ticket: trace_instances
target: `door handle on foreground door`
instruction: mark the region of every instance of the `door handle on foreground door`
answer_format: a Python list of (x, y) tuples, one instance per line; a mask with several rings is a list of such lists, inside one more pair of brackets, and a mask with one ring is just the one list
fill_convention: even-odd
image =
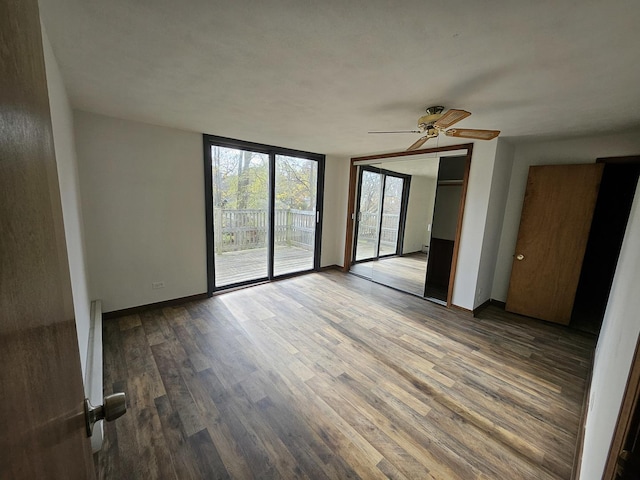
[(87, 436), (91, 437), (94, 425), (98, 420), (113, 421), (126, 413), (126, 396), (124, 392), (120, 392), (104, 397), (104, 404), (95, 407), (90, 403), (88, 398), (85, 398), (85, 416)]
[(524, 259), (525, 258), (523, 254), (518, 254), (516, 257), (516, 259), (520, 261)]

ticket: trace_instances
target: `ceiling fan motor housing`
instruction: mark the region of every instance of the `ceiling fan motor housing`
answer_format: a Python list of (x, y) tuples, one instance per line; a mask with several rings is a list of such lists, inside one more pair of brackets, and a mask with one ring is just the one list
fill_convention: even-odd
[(433, 129), (433, 125), (436, 121), (442, 117), (442, 113), (445, 107), (442, 106), (434, 106), (426, 108), (426, 114), (418, 119), (418, 126), (421, 130), (423, 132)]

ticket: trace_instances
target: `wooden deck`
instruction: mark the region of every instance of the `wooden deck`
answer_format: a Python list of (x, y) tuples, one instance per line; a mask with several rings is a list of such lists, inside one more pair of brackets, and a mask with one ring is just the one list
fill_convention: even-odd
[(126, 391), (129, 410), (121, 419), (105, 425), (106, 438), (103, 450), (95, 455), (98, 479), (207, 479), (211, 478), (328, 479), (517, 479), (546, 480), (569, 479), (585, 388), (596, 337), (561, 326), (519, 317), (490, 306), (475, 318), (342, 272), (331, 271), (300, 276), (219, 295), (209, 299), (104, 321), (104, 392)]
[[(217, 287), (226, 286), (255, 279), (267, 277), (267, 259), (268, 253), (266, 247), (223, 253), (214, 255), (216, 284)], [(274, 272), (275, 276), (313, 269), (314, 251), (296, 247), (276, 246), (274, 254)]]

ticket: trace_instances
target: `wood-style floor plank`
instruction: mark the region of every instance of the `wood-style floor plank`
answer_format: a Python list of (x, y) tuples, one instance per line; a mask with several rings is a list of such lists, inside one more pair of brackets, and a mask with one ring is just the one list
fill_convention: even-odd
[(595, 338), (565, 327), (527, 319), (490, 306), (476, 318), (338, 271), (297, 277), (223, 294), (214, 298), (104, 321), (105, 394), (124, 389), (128, 396), (128, 414), (106, 426), (104, 449), (94, 456), (99, 479), (295, 478), (320, 479), (570, 479), (582, 404)]

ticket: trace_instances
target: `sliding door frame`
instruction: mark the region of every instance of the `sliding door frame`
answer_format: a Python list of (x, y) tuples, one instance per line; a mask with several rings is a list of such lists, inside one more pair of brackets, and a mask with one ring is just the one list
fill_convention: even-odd
[[(325, 155), (281, 147), (267, 145), (212, 135), (203, 134), (205, 204), (205, 214), (207, 269), (207, 294), (210, 298), (215, 292), (249, 285), (261, 282), (288, 277), (320, 270), (324, 188), (325, 164)], [(268, 236), (268, 263), (267, 276), (220, 287), (215, 286), (215, 262), (214, 239), (212, 159), (211, 148), (214, 146), (253, 152), (269, 155), (268, 216), (269, 227)], [(317, 162), (316, 207), (316, 216), (314, 246), (314, 263), (312, 269), (275, 276), (274, 271), (275, 233), (274, 227), (275, 221), (275, 195), (276, 159), (277, 155), (294, 157)]]
[[(355, 232), (353, 244), (351, 261), (353, 264), (362, 262), (366, 262), (374, 260), (377, 258), (377, 250), (379, 250), (379, 244), (372, 257), (360, 260), (356, 260), (358, 230), (359, 230), (361, 221), (360, 210), (361, 205), (362, 183), (362, 179), (365, 171), (374, 172), (372, 173), (380, 174), (380, 169), (372, 167), (364, 168), (360, 167), (358, 171), (357, 190), (355, 213)], [(378, 241), (379, 243), (380, 232), (379, 233), (380, 222), (378, 222)], [(379, 201), (378, 209), (381, 211), (382, 207), (381, 201)]]
[[(402, 247), (406, 222), (406, 218), (410, 185), (411, 179), (411, 175), (404, 174), (372, 166), (365, 165), (361, 165), (358, 170), (356, 203), (355, 210), (356, 216), (354, 220), (355, 226), (355, 231), (351, 256), (350, 260), (351, 264), (363, 263), (402, 254)], [(362, 185), (363, 171), (368, 171), (382, 175), (379, 208), (379, 213), (380, 217), (378, 221), (377, 246), (375, 253), (372, 257), (360, 260), (356, 260), (357, 238), (360, 221), (359, 217)], [(389, 176), (402, 179), (403, 183), (401, 198), (400, 212), (398, 226), (398, 236), (396, 240), (396, 247), (395, 252), (390, 254), (380, 255), (380, 248), (384, 207), (384, 199), (386, 188), (386, 181)]]
[(411, 175), (380, 169), (385, 176), (384, 179), (381, 202), (380, 237), (382, 236), (382, 224), (384, 208), (384, 200), (387, 183), (387, 177), (391, 176), (392, 177), (401, 178), (403, 181), (398, 228), (398, 235), (396, 241), (396, 249), (394, 253), (384, 255), (380, 256), (380, 241), (378, 247), (378, 258), (384, 258), (394, 256), (401, 256), (403, 247), (408, 203), (411, 180)]

